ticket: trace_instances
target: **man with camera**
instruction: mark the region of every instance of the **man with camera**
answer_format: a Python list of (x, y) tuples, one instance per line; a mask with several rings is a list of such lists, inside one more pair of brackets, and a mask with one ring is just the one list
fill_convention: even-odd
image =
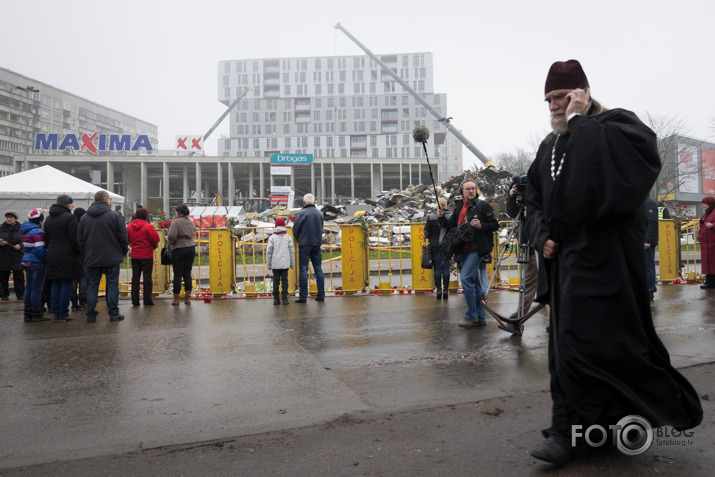
[(477, 198), (477, 186), (475, 180), (467, 179), (462, 184), (460, 188), (462, 199), (455, 202), (455, 209), (448, 221), (444, 216), (443, 208), (438, 208), (437, 213), (441, 225), (448, 229), (459, 227), (463, 230), (463, 237), (471, 237), (469, 241), (465, 240), (458, 253), (458, 260), (462, 265), (460, 273), (460, 277), (467, 307), (464, 318), (458, 325), (462, 328), (470, 328), (474, 326), (486, 326), (485, 311), (481, 304), (483, 291), (480, 279), (480, 269), (486, 278), (486, 268), (483, 264), (484, 260), (490, 258), (493, 245), (493, 235), (499, 226), (498, 221), (493, 212), (491, 205)]
[(526, 209), (524, 202), (527, 179), (526, 174), (514, 177), (506, 202), (506, 211), (509, 216), (516, 219), (521, 208), (521, 213), (519, 229), (519, 242), (520, 252), (519, 257), (521, 258), (523, 254), (528, 255), (526, 262), (519, 265), (526, 267), (523, 276), (524, 283), (519, 285), (523, 287), (522, 292), (523, 303), (520, 299), (519, 308), (508, 318), (513, 319), (519, 316), (523, 316), (528, 313), (534, 300), (537, 288), (538, 274), (536, 259), (536, 254), (532, 248), (527, 229), (525, 224), (527, 219)]
[(698, 395), (688, 381), (671, 366), (668, 353), (656, 334), (652, 320), (645, 274), (643, 218), (642, 206), (661, 168), (656, 135), (631, 112), (621, 109), (608, 110), (592, 98), (588, 81), (579, 61), (569, 60), (551, 65), (545, 84), (545, 100), (550, 108), (552, 131), (542, 142), (527, 175), (526, 202), (529, 218), (526, 226), (536, 249), (540, 252), (537, 301), (550, 304), (549, 347), (549, 369), (551, 377), (552, 425), (542, 433), (547, 438), (532, 450), (533, 457), (555, 464), (565, 464), (572, 457), (576, 441), (573, 429), (597, 424), (610, 426), (631, 415), (643, 416), (653, 427), (670, 426), (682, 430), (697, 426), (703, 417)]

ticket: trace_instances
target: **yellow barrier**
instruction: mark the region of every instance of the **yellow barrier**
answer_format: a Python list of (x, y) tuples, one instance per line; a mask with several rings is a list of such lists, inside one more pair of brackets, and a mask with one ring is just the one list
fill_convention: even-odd
[(672, 282), (680, 277), (680, 234), (675, 220), (669, 219), (661, 219), (659, 222), (659, 264), (660, 280), (663, 282)]
[(343, 283), (342, 284), (342, 290), (346, 293), (355, 293), (363, 290), (368, 284), (369, 279), (366, 246), (366, 235), (361, 225), (357, 224), (343, 226), (341, 229), (341, 238), (342, 254), (341, 259)]
[(210, 289), (212, 294), (216, 296), (222, 296), (231, 293), (235, 290), (236, 280), (235, 266), (236, 262), (234, 240), (233, 234), (227, 229), (209, 229), (209, 250), (210, 264), (215, 266), (210, 266)]
[[(420, 265), (421, 248), (424, 242), (424, 223), (388, 223), (364, 224), (326, 224), (326, 243), (322, 247), (326, 291), (330, 292), (352, 294), (370, 290), (384, 294), (409, 291), (424, 292), (432, 290), (434, 285), (433, 270), (423, 270)], [(262, 227), (243, 229), (243, 236), (232, 244), (226, 238), (234, 239), (227, 229), (198, 229), (198, 237), (209, 237), (199, 243), (208, 243), (210, 292), (215, 295), (225, 295), (236, 291), (250, 297), (271, 295), (272, 291), (264, 256), (268, 235)], [(661, 220), (660, 225), (660, 276), (662, 281), (678, 281), (681, 276), (694, 276), (697, 264), (695, 246), (684, 251), (684, 265), (680, 263), (680, 235), (674, 220)], [(493, 286), (517, 289), (519, 285), (518, 241), (515, 235), (512, 239)], [(494, 268), (503, 250), (508, 235), (495, 233), (492, 261), (487, 267), (489, 278), (495, 273)], [(158, 254), (155, 261), (155, 275), (165, 269), (164, 278), (155, 276), (154, 291), (163, 290), (169, 287), (168, 267), (159, 266)], [(298, 284), (298, 247), (294, 241), (295, 267), (289, 274), (289, 292), (294, 294)], [(453, 264), (452, 290), (459, 286), (459, 272)], [(309, 285), (315, 295), (314, 273), (309, 266)], [(500, 222), (500, 228), (508, 231), (513, 222)], [(199, 251), (199, 276), (201, 276), (201, 256), (201, 245)], [(288, 226), (288, 234), (292, 237), (292, 227)], [(236, 263), (237, 268), (227, 266)]]
[[(426, 270), (421, 267), (421, 262), (422, 248), (425, 244), (424, 230), (425, 224), (423, 223), (411, 224), (411, 250), (412, 254), (411, 267), (413, 271), (412, 276), (412, 288), (418, 292), (422, 292), (431, 291), (434, 287), (434, 274), (432, 270)], [(430, 253), (428, 249), (425, 253)]]

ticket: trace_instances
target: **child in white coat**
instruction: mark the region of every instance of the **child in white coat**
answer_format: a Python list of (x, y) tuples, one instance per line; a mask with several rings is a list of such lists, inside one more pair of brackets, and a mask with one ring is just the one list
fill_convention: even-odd
[(287, 297), (288, 289), (288, 270), (294, 268), (294, 250), (292, 237), (288, 236), (284, 219), (278, 218), (275, 222), (273, 234), (269, 237), (266, 254), (266, 261), (268, 270), (273, 272), (273, 287), (274, 305), (280, 305), (279, 294), (279, 287), (282, 281), (282, 302), (284, 306), (289, 304)]

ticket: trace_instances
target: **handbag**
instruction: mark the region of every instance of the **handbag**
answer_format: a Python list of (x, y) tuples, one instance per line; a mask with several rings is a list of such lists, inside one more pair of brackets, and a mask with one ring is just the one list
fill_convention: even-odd
[(421, 264), (421, 268), (426, 269), (432, 269), (433, 267), (432, 255), (431, 254), (428, 246), (423, 244), (422, 249)]
[(172, 261), (171, 250), (167, 242), (161, 251), (161, 257), (160, 257), (162, 266), (163, 265), (171, 265)]

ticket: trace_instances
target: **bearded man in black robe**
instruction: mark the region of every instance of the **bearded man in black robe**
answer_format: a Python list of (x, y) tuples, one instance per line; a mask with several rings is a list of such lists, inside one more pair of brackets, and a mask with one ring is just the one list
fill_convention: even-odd
[(686, 379), (671, 366), (668, 353), (656, 334), (652, 320), (646, 281), (643, 249), (642, 206), (660, 171), (661, 166), (655, 133), (640, 121), (632, 112), (621, 109), (607, 110), (591, 97), (588, 81), (579, 61), (570, 60), (552, 64), (546, 80), (545, 99), (549, 106), (553, 131), (543, 141), (527, 175), (526, 204), (530, 217), (526, 225), (539, 256), (538, 302), (550, 304), (549, 349), (550, 386), (553, 404), (551, 427), (542, 432), (547, 439), (532, 450), (533, 456), (554, 464), (564, 464), (572, 457), (577, 436), (592, 425), (599, 425), (607, 430), (629, 416), (642, 416), (654, 427), (669, 425), (681, 430), (693, 427), (702, 421), (702, 410), (697, 393)]

